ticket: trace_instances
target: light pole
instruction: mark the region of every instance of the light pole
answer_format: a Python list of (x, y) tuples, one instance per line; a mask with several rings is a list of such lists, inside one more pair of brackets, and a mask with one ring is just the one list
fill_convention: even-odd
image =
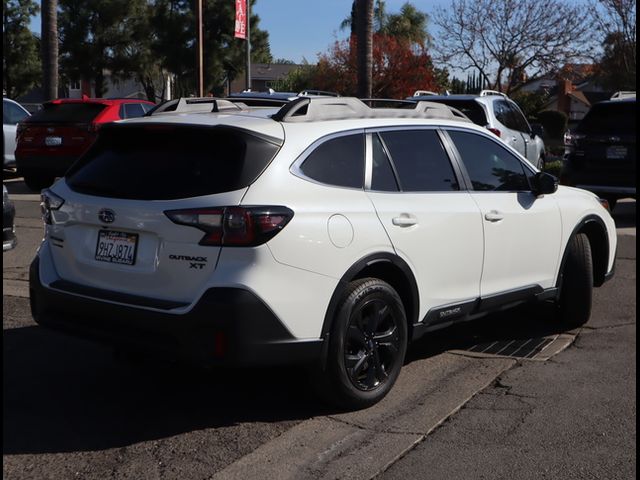
[(197, 53), (197, 93), (199, 97), (204, 97), (204, 87), (203, 64), (203, 9), (202, 0), (196, 0), (196, 20), (197, 26), (196, 45)]

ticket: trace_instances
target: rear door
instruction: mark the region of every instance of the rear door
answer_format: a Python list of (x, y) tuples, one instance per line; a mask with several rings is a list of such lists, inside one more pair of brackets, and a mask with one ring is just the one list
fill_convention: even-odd
[(278, 150), (279, 145), (237, 129), (224, 128), (153, 125), (149, 127), (111, 124), (102, 129), (98, 141), (87, 154), (67, 172), (64, 181), (52, 186), (52, 191), (66, 201), (59, 210), (54, 212), (55, 223), (49, 228), (48, 239), (56, 270), (62, 279), (76, 284), (139, 296), (189, 302), (198, 298), (216, 266), (220, 247), (200, 244), (208, 233), (200, 228), (173, 222), (165, 212), (172, 210), (199, 209), (201, 225), (220, 223), (219, 207), (238, 206), (247, 188), (264, 170)]
[(396, 251), (412, 268), (417, 280), (420, 299), (420, 321), (430, 312), (427, 323), (452, 320), (456, 316), (463, 315), (467, 310), (448, 309), (443, 307), (475, 300), (479, 295), (483, 250), (482, 222), (478, 208), (468, 192), (464, 190), (446, 152), (436, 129), (405, 129), (370, 130), (368, 154), (372, 166), (368, 194)]

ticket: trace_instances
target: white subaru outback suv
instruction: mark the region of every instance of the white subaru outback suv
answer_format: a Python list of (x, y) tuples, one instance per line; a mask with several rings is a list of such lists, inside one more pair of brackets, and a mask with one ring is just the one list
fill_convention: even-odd
[(132, 348), (156, 350), (211, 364), (241, 364), (306, 363), (313, 366), (320, 389), (343, 407), (360, 408), (377, 402), (391, 389), (400, 371), (408, 343), (427, 332), (526, 301), (556, 301), (559, 319), (572, 328), (589, 320), (593, 286), (599, 286), (613, 274), (616, 239), (614, 221), (593, 193), (557, 185), (555, 178), (538, 170), (494, 135), (441, 104), (417, 103), (415, 110), (372, 109), (353, 97), (298, 99), (278, 110), (216, 109), (217, 113), (186, 113), (179, 110), (104, 126), (94, 146), (42, 198), (46, 235), (29, 272), (32, 315), (43, 326)]

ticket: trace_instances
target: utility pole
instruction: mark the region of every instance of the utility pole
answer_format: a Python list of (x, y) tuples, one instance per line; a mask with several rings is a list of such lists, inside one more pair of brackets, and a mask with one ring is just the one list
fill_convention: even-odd
[(251, 51), (250, 30), (250, 26), (251, 0), (247, 0), (246, 5), (246, 69), (246, 90), (251, 90)]
[(58, 42), (57, 19), (57, 0), (43, 0), (42, 4), (41, 25), (41, 33), (42, 39), (41, 46), (43, 78), (43, 90), (44, 100), (52, 100), (58, 98)]
[(197, 33), (196, 35), (197, 41), (197, 97), (204, 97), (204, 86), (203, 63), (203, 0), (196, 0), (196, 13)]

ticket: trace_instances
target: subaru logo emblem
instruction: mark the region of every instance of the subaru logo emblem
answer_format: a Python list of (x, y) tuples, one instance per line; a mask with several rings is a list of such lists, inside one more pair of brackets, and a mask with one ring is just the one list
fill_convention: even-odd
[(115, 218), (115, 212), (109, 209), (104, 208), (99, 211), (98, 216), (99, 220), (103, 222), (104, 223), (110, 223), (114, 222)]

